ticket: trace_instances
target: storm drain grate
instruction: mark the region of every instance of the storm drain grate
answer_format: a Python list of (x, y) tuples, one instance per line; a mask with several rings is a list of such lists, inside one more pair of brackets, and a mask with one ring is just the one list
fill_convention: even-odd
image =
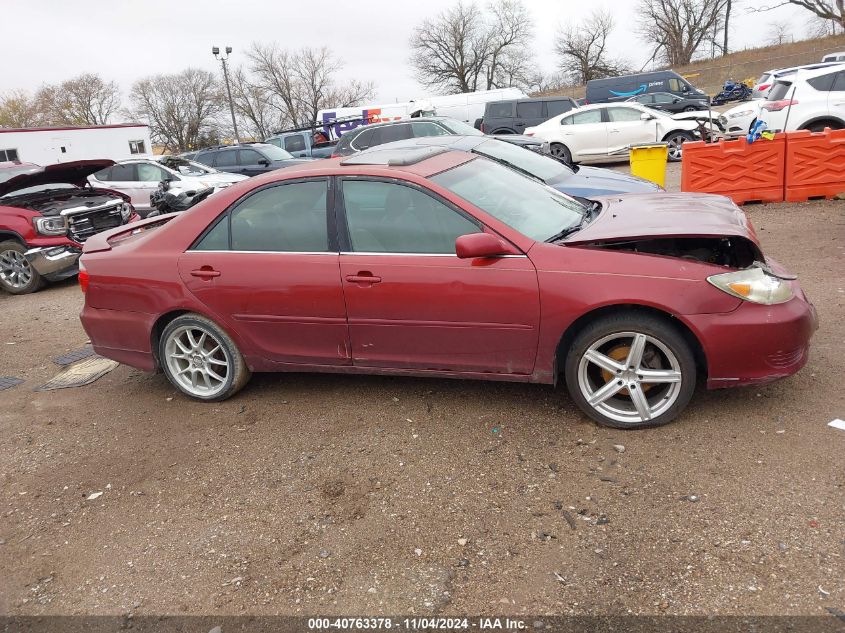
[(7, 377), (0, 377), (0, 391), (13, 387), (24, 382), (24, 380), (20, 378), (14, 377)]
[(34, 391), (44, 391), (83, 386), (93, 382), (118, 366), (118, 362), (95, 355), (65, 367), (55, 376), (41, 386), (37, 387)]
[(95, 353), (91, 346), (86, 346), (81, 349), (75, 350), (54, 359), (54, 362), (58, 365), (64, 367), (80, 360), (93, 356)]

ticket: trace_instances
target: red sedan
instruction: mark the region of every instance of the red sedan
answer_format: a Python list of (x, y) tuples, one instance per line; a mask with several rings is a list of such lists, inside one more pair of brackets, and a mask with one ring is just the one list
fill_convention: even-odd
[(161, 369), (181, 392), (208, 402), (229, 398), (246, 384), (252, 371), (310, 371), (470, 378), (555, 384), (564, 380), (577, 406), (600, 423), (625, 429), (658, 425), (672, 420), (688, 404), (699, 376), (712, 388), (764, 383), (796, 373), (807, 361), (809, 339), (817, 325), (815, 312), (792, 276), (762, 254), (754, 231), (741, 210), (724, 197), (689, 194), (643, 194), (578, 201), (504, 166), (475, 155), (438, 148), (371, 150), (348, 158), (319, 161), (267, 174), (235, 185), (180, 215), (164, 216), (94, 236), (85, 243), (80, 281), (86, 293), (82, 321), (97, 353), (147, 371)]

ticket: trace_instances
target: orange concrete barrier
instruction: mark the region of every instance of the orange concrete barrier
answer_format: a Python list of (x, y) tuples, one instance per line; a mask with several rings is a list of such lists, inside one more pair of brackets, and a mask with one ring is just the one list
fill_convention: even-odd
[(785, 200), (793, 202), (817, 198), (831, 198), (841, 193), (845, 193), (845, 130), (834, 130), (827, 129), (817, 134), (805, 130), (787, 134), (785, 186)]
[(749, 202), (780, 202), (784, 200), (785, 166), (785, 135), (779, 134), (772, 140), (761, 139), (750, 144), (744, 138), (707, 144), (702, 141), (684, 143), (682, 153), (681, 190), (687, 192), (699, 192), (719, 194), (731, 197), (737, 205)]

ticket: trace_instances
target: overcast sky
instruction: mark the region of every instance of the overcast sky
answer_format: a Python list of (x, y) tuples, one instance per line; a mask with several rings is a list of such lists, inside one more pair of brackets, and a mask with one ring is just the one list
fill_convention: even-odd
[[(378, 101), (389, 102), (422, 96), (426, 91), (416, 81), (408, 64), (408, 40), (415, 25), (453, 5), (457, 0), (406, 1), (402, 0), (363, 1), (323, 0), (313, 1), (273, 0), (0, 0), (3, 9), (2, 38), (5, 57), (0, 74), (0, 92), (16, 89), (36, 90), (43, 82), (56, 82), (84, 72), (95, 72), (108, 79), (116, 79), (126, 92), (133, 81), (146, 75), (179, 71), (189, 65), (218, 71), (210, 46), (233, 46), (232, 63), (245, 62), (243, 52), (254, 41), (278, 43), (291, 48), (328, 45), (345, 63), (343, 74), (375, 83)], [(554, 69), (553, 41), (556, 28), (567, 21), (577, 21), (584, 11), (598, 5), (612, 9), (617, 25), (611, 41), (612, 54), (641, 65), (648, 55), (648, 49), (632, 31), (636, 21), (636, 0), (525, 0), (534, 17), (536, 61), (546, 73)], [(781, 8), (765, 14), (747, 14), (744, 6), (759, 2), (741, 2), (732, 21), (732, 48), (766, 43), (770, 22), (787, 20), (795, 25), (796, 37), (803, 35), (809, 13), (795, 8)]]

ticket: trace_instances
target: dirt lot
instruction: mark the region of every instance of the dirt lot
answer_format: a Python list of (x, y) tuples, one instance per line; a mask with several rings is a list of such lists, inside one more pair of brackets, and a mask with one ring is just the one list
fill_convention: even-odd
[(845, 608), (845, 432), (826, 426), (834, 418), (845, 418), (842, 359), (845, 336), (845, 202), (817, 202), (748, 207), (766, 251), (797, 272), (822, 318), (808, 366), (795, 377), (764, 388), (698, 393), (681, 420), (665, 428), (629, 433), (600, 428), (578, 413), (565, 393), (542, 386), (417, 379), (306, 375), (258, 375), (234, 400), (207, 406), (181, 398), (163, 377), (120, 367), (88, 387), (39, 393), (32, 389), (58, 372), (51, 359), (87, 343), (77, 317), (83, 297), (70, 281), (27, 297), (0, 296), (2, 375), (23, 377), (26, 383), (0, 393), (0, 614), (320, 614), (324, 613), (673, 614), (826, 614), (827, 607)]

